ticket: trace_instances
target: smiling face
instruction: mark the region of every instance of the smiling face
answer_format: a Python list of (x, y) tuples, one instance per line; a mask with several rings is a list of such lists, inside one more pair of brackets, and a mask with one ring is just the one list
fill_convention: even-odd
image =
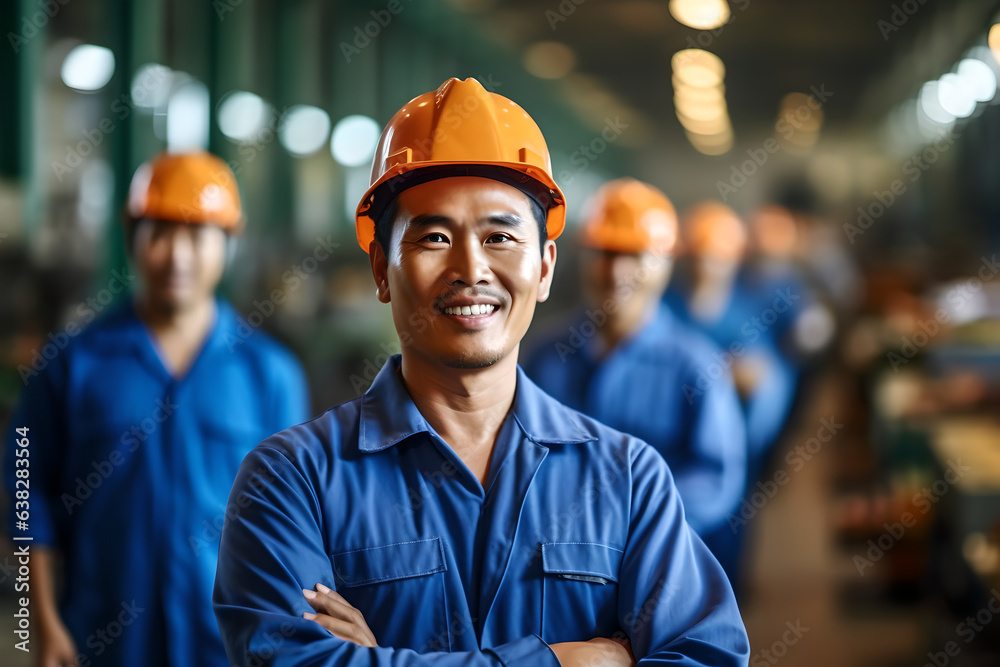
[(136, 268), (142, 279), (143, 296), (153, 307), (167, 311), (185, 311), (211, 298), (225, 268), (226, 243), (227, 235), (220, 226), (207, 224), (189, 224), (147, 219), (137, 221), (132, 244), (132, 253)]
[(387, 250), (373, 241), (370, 256), (380, 301), (391, 304), (394, 322), (403, 346), (403, 354), (419, 356), (422, 364), (464, 369), (486, 368), (515, 354), (531, 321), (536, 303), (547, 300), (556, 258), (555, 244), (550, 240), (540, 249), (539, 231), (528, 196), (515, 188), (483, 177), (452, 177), (430, 181), (405, 190), (398, 197), (398, 209)]

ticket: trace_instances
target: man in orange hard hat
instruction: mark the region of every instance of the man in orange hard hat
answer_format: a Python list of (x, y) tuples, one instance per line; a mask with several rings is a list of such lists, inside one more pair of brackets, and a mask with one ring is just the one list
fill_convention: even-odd
[(581, 231), (581, 282), (587, 309), (540, 342), (524, 364), (527, 374), (544, 390), (565, 404), (651, 444), (667, 461), (683, 500), (686, 518), (725, 567), (731, 564), (728, 552), (717, 550), (713, 537), (720, 529), (728, 532), (725, 519), (736, 510), (744, 492), (747, 460), (745, 427), (739, 401), (728, 372), (723, 372), (711, 384), (704, 381), (723, 356), (720, 349), (704, 335), (677, 319), (660, 301), (669, 279), (679, 226), (673, 205), (659, 189), (629, 177), (608, 183), (597, 192)]
[[(356, 211), (358, 243), (368, 252), (379, 300), (390, 305), (403, 353), (389, 359), (365, 395), (266, 440), (248, 456), (234, 485), (233, 498), (247, 498), (246, 509), (226, 518), (215, 592), (215, 608), (231, 663), (277, 665), (530, 665), (534, 666), (631, 665), (635, 659), (687, 665), (745, 665), (750, 654), (747, 638), (725, 573), (684, 520), (680, 498), (664, 461), (649, 445), (563, 406), (532, 383), (517, 366), (518, 349), (538, 302), (548, 298), (565, 211), (565, 199), (552, 177), (548, 151), (540, 130), (522, 108), (471, 80), (448, 79), (439, 89), (411, 100), (388, 122), (377, 148), (370, 187)], [(268, 470), (273, 482), (254, 485), (254, 470)]]
[[(300, 366), (291, 353), (261, 331), (248, 337), (235, 310), (214, 293), (226, 265), (227, 247), (244, 224), (235, 178), (222, 159), (202, 153), (161, 154), (137, 169), (129, 191), (125, 225), (128, 252), (138, 280), (133, 299), (123, 301), (75, 335), (39, 375), (30, 379), (11, 423), (6, 469), (12, 510), (19, 501), (14, 470), (30, 469), (30, 519), (13, 527), (12, 535), (30, 538), (31, 559), (32, 646), (39, 665), (188, 666), (227, 664), (211, 605), (219, 536), (231, 483), (244, 456), (261, 438), (307, 418), (307, 391)], [(61, 565), (63, 583), (57, 596), (56, 567)]]

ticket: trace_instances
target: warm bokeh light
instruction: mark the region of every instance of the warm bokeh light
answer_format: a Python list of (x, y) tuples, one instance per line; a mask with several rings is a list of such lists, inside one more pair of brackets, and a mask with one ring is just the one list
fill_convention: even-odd
[(725, 0), (670, 0), (669, 5), (670, 12), (679, 23), (698, 30), (710, 30), (726, 24), (730, 18), (730, 10), (728, 4)]
[(685, 49), (675, 53), (671, 60), (672, 69), (677, 80), (686, 85), (699, 88), (709, 88), (721, 85), (725, 76), (725, 66), (719, 57), (707, 51), (699, 49)]
[(990, 29), (988, 35), (988, 45), (998, 63), (1000, 63), (1000, 23), (993, 25)]
[(719, 155), (729, 151), (733, 144), (733, 134), (725, 97), (725, 66), (718, 56), (702, 49), (685, 49), (675, 53), (671, 59), (675, 109), (678, 118), (694, 148), (705, 155)]
[(557, 42), (546, 41), (536, 43), (527, 49), (524, 55), (523, 62), (526, 70), (538, 78), (547, 79), (557, 79), (565, 77), (574, 69), (576, 62), (576, 57), (573, 51), (567, 45)]

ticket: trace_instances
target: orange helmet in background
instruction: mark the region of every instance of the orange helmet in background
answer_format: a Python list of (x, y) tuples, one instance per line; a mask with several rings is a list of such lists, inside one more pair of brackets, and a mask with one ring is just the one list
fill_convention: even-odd
[(726, 261), (737, 262), (743, 258), (747, 244), (747, 233), (743, 221), (733, 209), (719, 202), (713, 201), (705, 201), (693, 206), (686, 211), (683, 217), (683, 231), (687, 251), (694, 256)]
[(141, 165), (134, 174), (129, 190), (125, 216), (132, 220), (147, 218), (194, 224), (216, 224), (231, 234), (240, 231), (242, 220), (240, 197), (234, 174), (223, 160), (207, 152), (199, 151), (179, 154), (162, 153)]
[(631, 178), (622, 178), (605, 184), (596, 194), (592, 204), (593, 209), (587, 217), (581, 231), (580, 242), (582, 246), (615, 252), (638, 253), (648, 252), (658, 255), (669, 255), (675, 248), (678, 232), (678, 223), (675, 208), (662, 191), (650, 185)]
[(796, 249), (798, 237), (798, 227), (796, 219), (793, 213), (785, 207), (775, 204), (769, 204), (759, 208), (749, 217), (749, 229), (754, 245), (758, 251), (767, 256), (785, 258), (793, 256)]
[(450, 78), (435, 91), (418, 96), (402, 107), (383, 129), (373, 160), (370, 188), (365, 192), (356, 211), (356, 231), (359, 244), (366, 253), (374, 237), (376, 220), (387, 203), (402, 190), (433, 179), (451, 176), (482, 176), (495, 179), (522, 190), (540, 204), (547, 213), (547, 234), (549, 239), (557, 238), (565, 226), (565, 198), (554, 179), (547, 145), (537, 125), (521, 107), (505, 97), (486, 91), (477, 80)]

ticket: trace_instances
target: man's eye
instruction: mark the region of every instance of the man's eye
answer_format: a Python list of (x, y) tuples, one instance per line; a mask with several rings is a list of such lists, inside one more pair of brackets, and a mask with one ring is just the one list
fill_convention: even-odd
[(502, 233), (494, 233), (487, 238), (487, 243), (505, 243), (511, 241), (512, 239), (509, 235)]
[(443, 243), (448, 242), (446, 238), (443, 234), (437, 233), (430, 233), (425, 236), (423, 240), (432, 243)]

